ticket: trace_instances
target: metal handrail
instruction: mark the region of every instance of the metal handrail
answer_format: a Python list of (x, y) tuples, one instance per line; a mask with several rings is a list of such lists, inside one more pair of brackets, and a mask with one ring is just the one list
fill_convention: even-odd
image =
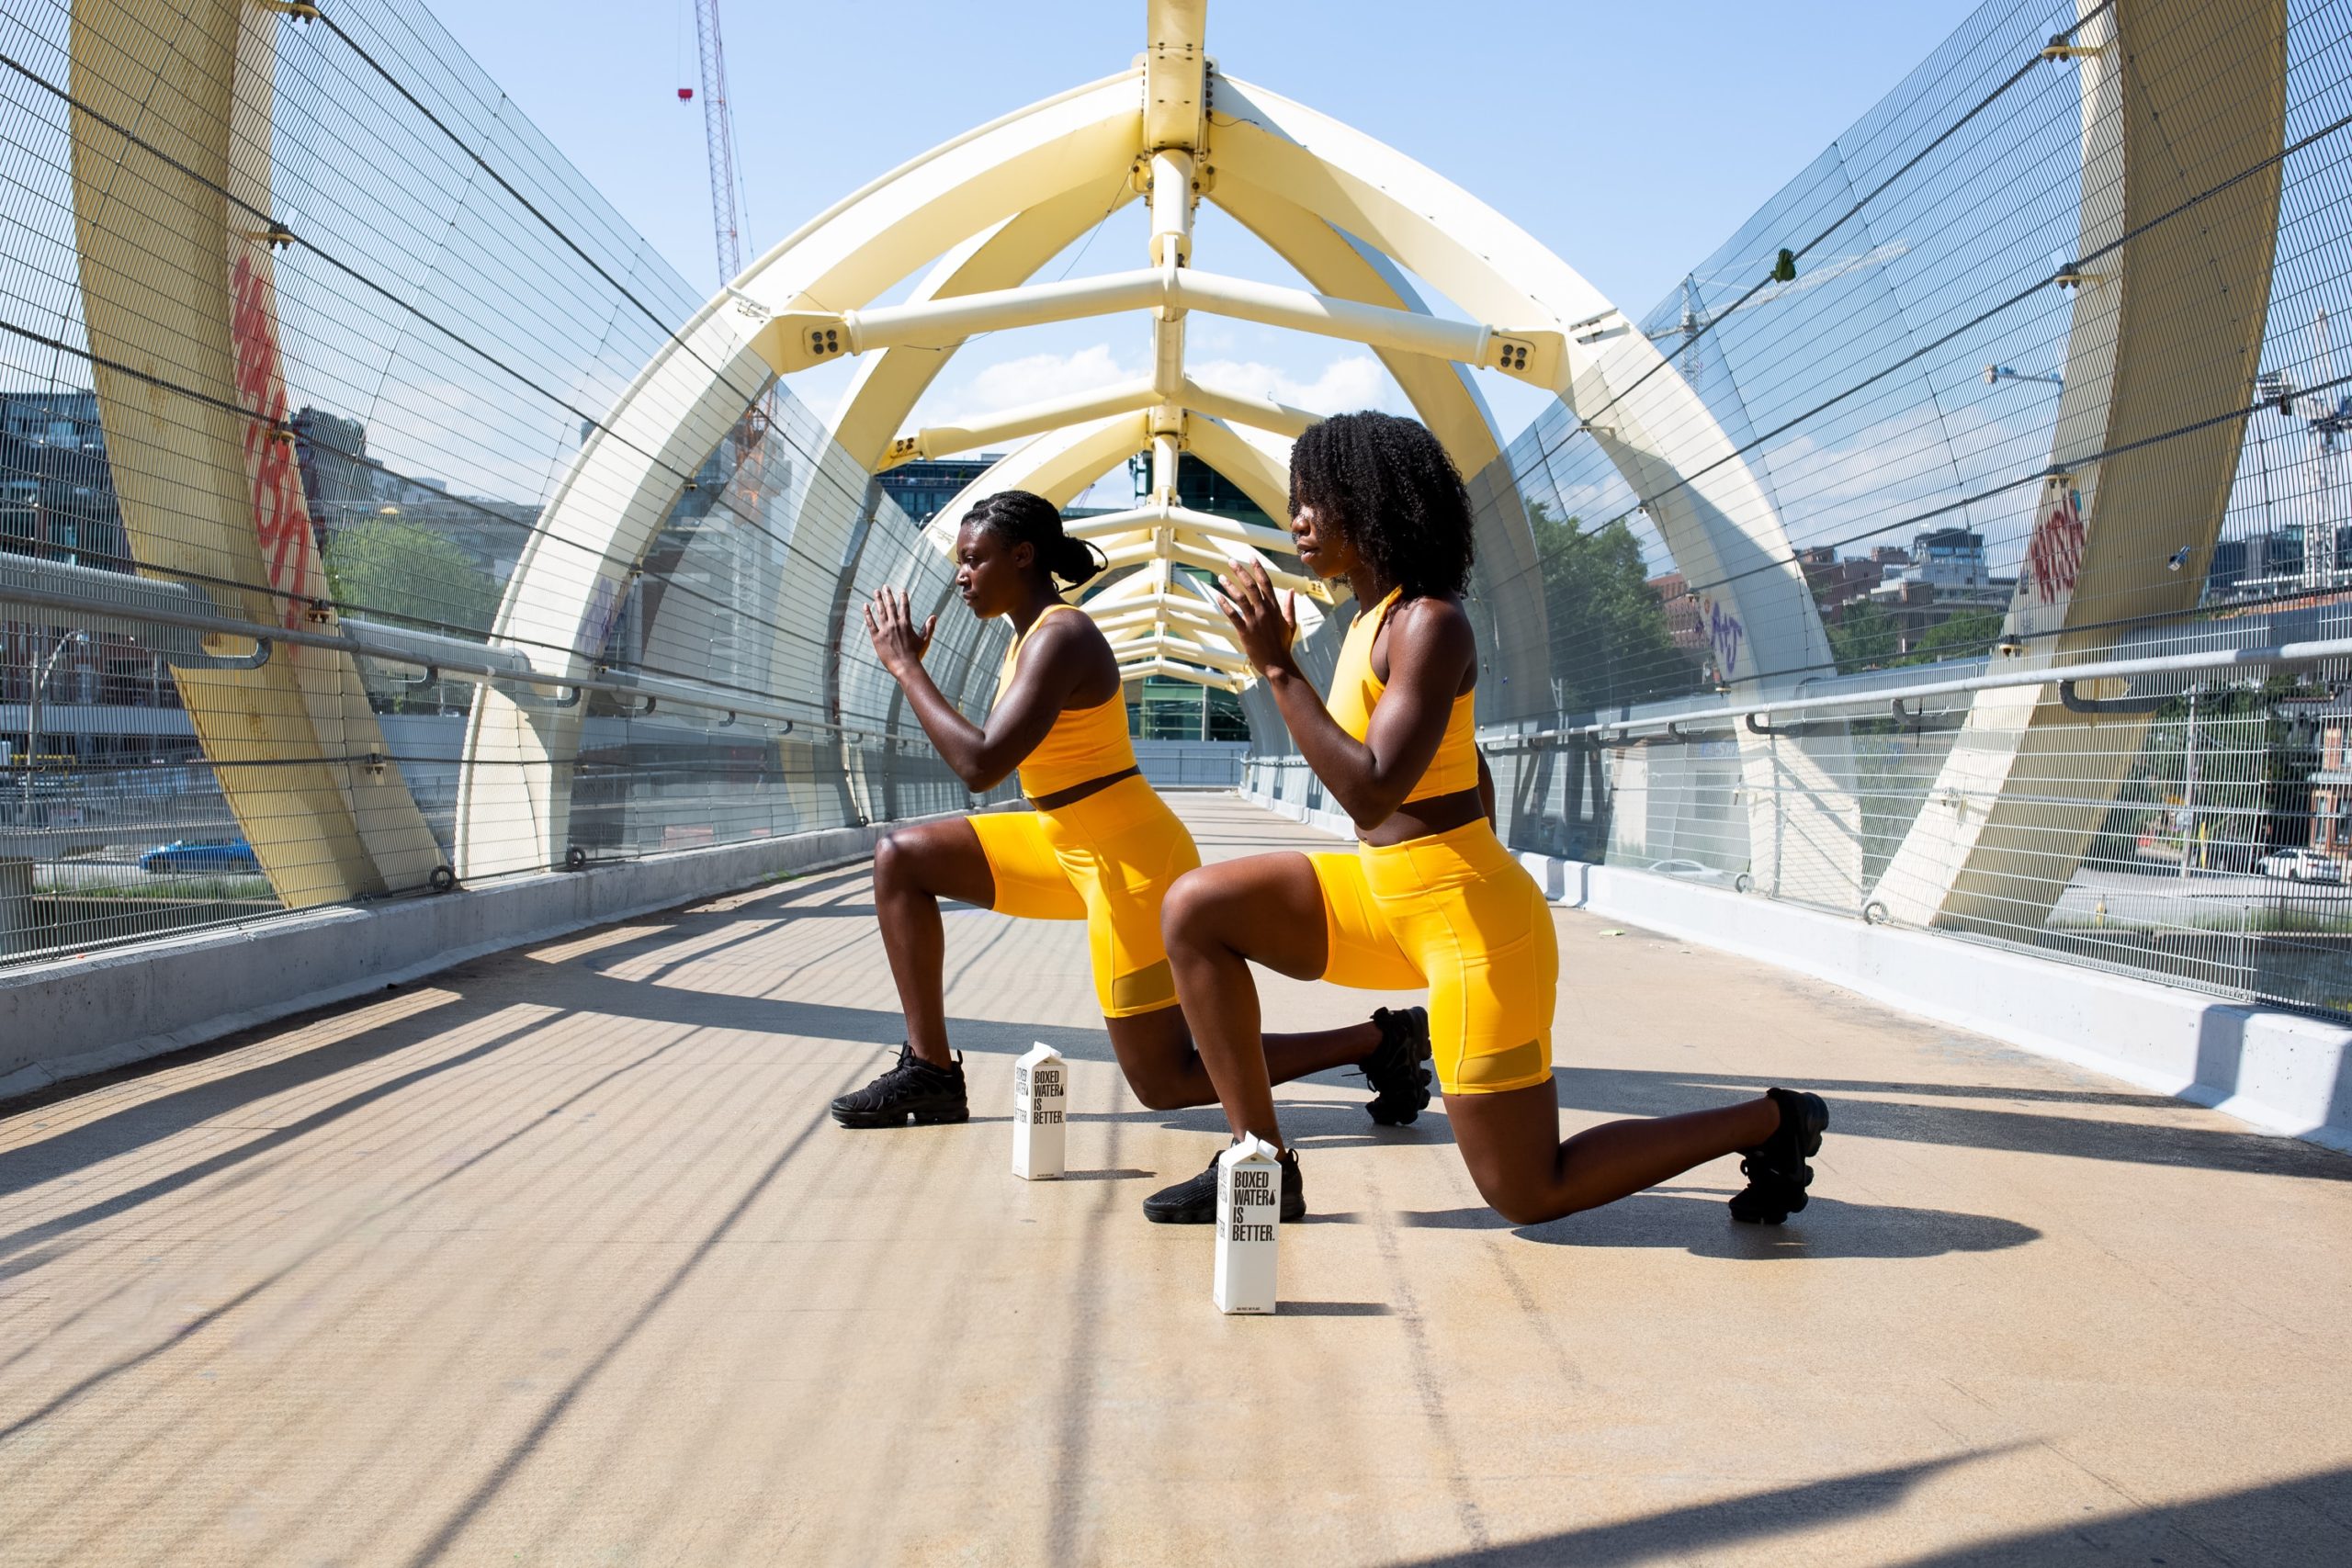
[[(537, 671), (520, 651), (475, 643), (445, 634), (387, 626), (354, 617), (345, 618), (341, 631), (258, 626), (239, 617), (155, 604), (108, 604), (33, 582), (0, 580), (0, 604), (62, 614), (93, 623), (146, 625), (249, 639), (265, 649), (271, 643), (319, 648), (424, 671), (427, 676), (502, 686), (533, 687), (574, 694), (557, 705), (571, 706), (584, 691), (658, 696), (680, 705), (777, 725), (783, 734), (803, 727), (852, 734), (859, 733), (729, 694), (707, 693), (689, 682), (663, 677), (554, 674)], [(187, 592), (190, 585), (153, 579), (123, 577), (121, 582)]]
[[(1928, 698), (2058, 683), (2064, 694), (2088, 682), (2154, 675), (2197, 673), (2214, 670), (2299, 667), (2352, 659), (2352, 637), (1984, 673), (1970, 677), (1878, 687), (1866, 692), (1733, 702), (1716, 709), (1646, 718), (1630, 717), (1530, 732), (1492, 730), (1480, 735), (1479, 743), (1490, 750), (1510, 751), (1565, 739), (1604, 735), (1668, 734), (1676, 727), (1703, 724), (1726, 728), (1753, 716), (1785, 715), (1890, 705), (1900, 716), (1911, 717), (1900, 705)], [(2118, 700), (2077, 698), (2068, 705), (2085, 712), (2122, 712), (2118, 707), (2083, 708), (2078, 704)]]

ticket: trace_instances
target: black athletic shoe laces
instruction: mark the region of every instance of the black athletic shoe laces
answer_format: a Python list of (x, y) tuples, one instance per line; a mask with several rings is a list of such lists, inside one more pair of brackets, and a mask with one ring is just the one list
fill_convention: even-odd
[(1411, 1124), (1430, 1100), (1429, 1062), (1431, 1053), (1426, 1009), (1419, 1006), (1400, 1010), (1376, 1009), (1372, 1020), (1380, 1032), (1380, 1044), (1357, 1068), (1374, 1092), (1366, 1111), (1375, 1122), (1385, 1127)]
[(1747, 1224), (1779, 1224), (1806, 1208), (1814, 1173), (1806, 1160), (1819, 1151), (1829, 1117), (1826, 1104), (1815, 1093), (1773, 1088), (1767, 1094), (1781, 1109), (1781, 1124), (1765, 1143), (1744, 1152), (1740, 1168), (1749, 1185), (1728, 1201), (1733, 1219)]
[(863, 1088), (844, 1094), (831, 1101), (831, 1114), (843, 1126), (859, 1128), (960, 1122), (969, 1119), (961, 1056), (944, 1068), (916, 1056), (909, 1044), (903, 1043), (896, 1064)]
[[(1218, 1162), (1230, 1143), (1220, 1148), (1202, 1173), (1147, 1197), (1143, 1201), (1144, 1215), (1153, 1223), (1182, 1224), (1213, 1224), (1216, 1217), (1219, 1168)], [(1281, 1174), (1280, 1221), (1290, 1224), (1305, 1218), (1306, 1211), (1296, 1150), (1285, 1149), (1280, 1156)]]

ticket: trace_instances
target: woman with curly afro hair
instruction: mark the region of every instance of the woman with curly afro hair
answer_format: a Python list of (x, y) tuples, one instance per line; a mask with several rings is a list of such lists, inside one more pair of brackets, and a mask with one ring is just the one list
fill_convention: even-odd
[[(1463, 602), (1472, 560), (1472, 520), (1461, 478), (1433, 435), (1417, 422), (1372, 412), (1337, 416), (1307, 430), (1292, 450), (1291, 528), (1302, 562), (1321, 580), (1347, 579), (1360, 608), (1340, 649), (1328, 701), (1307, 683), (1294, 655), (1295, 604), (1278, 600), (1264, 568), (1250, 562), (1221, 578), (1225, 610), (1245, 655), (1267, 686), (1298, 750), (1359, 829), (1355, 852), (1261, 854), (1187, 872), (1168, 894), (1161, 919), (1179, 998), (1233, 1133), (1251, 1133), (1282, 1149), (1283, 1217), (1305, 1213), (1296, 1157), (1283, 1144), (1272, 1097), (1250, 964), (1353, 987), (1429, 990), (1429, 1033), (1454, 1138), (1484, 1198), (1510, 1221), (1534, 1224), (1612, 1201), (1724, 1155), (1742, 1152), (1749, 1186), (1731, 1201), (1736, 1219), (1777, 1223), (1803, 1206), (1828, 1112), (1817, 1096), (1778, 1089), (1741, 1104), (1651, 1120), (1612, 1122), (1561, 1142), (1550, 1053), (1559, 953), (1545, 897), (1495, 835), (1492, 780), (1474, 742), (1475, 633)], [(1154, 1219), (1213, 1214), (1216, 1167), (1145, 1202)]]

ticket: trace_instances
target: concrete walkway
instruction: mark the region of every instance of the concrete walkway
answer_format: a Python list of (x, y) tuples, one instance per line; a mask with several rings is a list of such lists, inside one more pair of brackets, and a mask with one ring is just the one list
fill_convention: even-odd
[[(1216, 1113), (1140, 1111), (1105, 1057), (1077, 928), (950, 916), (951, 1012), (976, 1085), (971, 1125), (877, 1134), (834, 1128), (824, 1101), (877, 1071), (901, 1033), (862, 871), (834, 873), (494, 959), (0, 1119), (0, 1564), (1820, 1562), (2341, 1563), (2352, 1561), (2352, 1161), (1896, 1015), (1814, 983), (1563, 911), (1559, 1072), (1566, 1125), (1706, 1105), (1780, 1081), (1822, 1089), (1837, 1114), (1812, 1210), (1778, 1232), (1728, 1223), (1729, 1161), (1604, 1212), (1514, 1231), (1478, 1204), (1436, 1108), (1413, 1130), (1374, 1129), (1349, 1078), (1283, 1090), (1315, 1216), (1284, 1235), (1283, 1316), (1225, 1320), (1211, 1308), (1208, 1233), (1147, 1226), (1137, 1200), (1204, 1164), (1219, 1137)], [(1040, 1038), (1074, 1057), (1069, 1181), (1030, 1187), (1007, 1174), (1012, 1057)], [(1307, 841), (1308, 834), (1224, 796), (1182, 800), (1212, 857)], [(1293, 1027), (1359, 1013), (1383, 998), (1270, 982), (1270, 1021)]]

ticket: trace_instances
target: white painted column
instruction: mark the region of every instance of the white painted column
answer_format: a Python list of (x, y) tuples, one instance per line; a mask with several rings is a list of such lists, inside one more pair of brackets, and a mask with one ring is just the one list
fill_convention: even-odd
[[(2285, 16), (2280, 0), (2214, 7), (2190, 0), (2145, 0), (2114, 8), (2077, 0), (2085, 23), (2075, 41), (2097, 51), (2061, 67), (2080, 73), (2082, 148), (2079, 266), (2051, 468), (2005, 631), (2020, 668), (2043, 667), (2111, 648), (2119, 628), (2195, 607), (2238, 466), (2245, 421), (2230, 418), (2183, 435), (2154, 439), (2246, 405), (2263, 339), (2276, 243), (2280, 173), (2273, 163), (2283, 130)], [(1980, 692), (1918, 816), (1871, 896), (1895, 921), (2007, 932), (2038, 931), (2069, 880), (2144, 739), (2149, 715), (2070, 715), (2049, 684)], [(2163, 220), (2201, 195), (2192, 217)]]

